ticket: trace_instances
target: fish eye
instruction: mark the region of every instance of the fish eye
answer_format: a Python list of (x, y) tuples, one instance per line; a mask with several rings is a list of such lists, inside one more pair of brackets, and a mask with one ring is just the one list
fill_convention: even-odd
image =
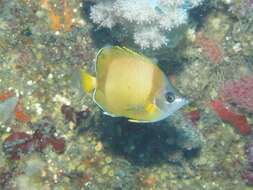
[(166, 100), (170, 103), (171, 103), (175, 100), (175, 96), (174, 93), (170, 92), (167, 92), (165, 95)]

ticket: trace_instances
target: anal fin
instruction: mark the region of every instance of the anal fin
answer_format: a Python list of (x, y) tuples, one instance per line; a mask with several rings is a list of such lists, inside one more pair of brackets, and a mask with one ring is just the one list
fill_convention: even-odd
[(113, 117), (119, 117), (115, 115), (104, 111), (103, 114)]
[(138, 123), (149, 123), (151, 121), (145, 121), (132, 119), (128, 119), (129, 122)]

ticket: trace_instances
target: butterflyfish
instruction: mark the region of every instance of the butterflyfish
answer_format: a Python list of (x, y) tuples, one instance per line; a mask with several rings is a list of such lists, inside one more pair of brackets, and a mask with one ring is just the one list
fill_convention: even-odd
[(82, 86), (85, 92), (93, 92), (93, 101), (103, 110), (105, 114), (115, 117), (125, 117), (132, 122), (154, 122), (163, 120), (188, 103), (187, 99), (179, 95), (170, 83), (168, 79), (159, 67), (152, 59), (131, 50), (125, 47), (113, 46), (105, 47), (98, 52), (96, 60), (96, 77), (93, 76), (85, 70), (80, 70), (80, 73)]

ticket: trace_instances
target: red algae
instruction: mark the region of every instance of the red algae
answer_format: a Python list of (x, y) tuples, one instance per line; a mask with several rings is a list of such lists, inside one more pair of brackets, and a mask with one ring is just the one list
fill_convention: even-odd
[(61, 19), (60, 15), (57, 14), (54, 7), (51, 7), (49, 10), (49, 17), (51, 22), (50, 24), (50, 28), (55, 31), (58, 31), (62, 29)]
[(245, 135), (249, 135), (251, 132), (251, 128), (245, 116), (237, 113), (231, 110), (227, 107), (224, 104), (221, 100), (213, 100), (211, 103), (211, 107), (218, 115), (223, 121), (228, 123), (235, 127), (241, 134)]
[(31, 149), (32, 145), (32, 139), (31, 135), (28, 134), (24, 132), (14, 132), (4, 140), (4, 145), (3, 145), (5, 152), (9, 153), (12, 160), (16, 160), (20, 159), (20, 154), (22, 153), (26, 153)]
[[(19, 100), (16, 106), (14, 111), (15, 113), (15, 118), (19, 121), (25, 123), (29, 122), (31, 119), (31, 117), (27, 114), (25, 113), (23, 104), (22, 104), (20, 100)], [(12, 91), (7, 90), (1, 93), (0, 94), (0, 101), (4, 101), (10, 98), (15, 96), (15, 93)]]
[(14, 92), (7, 90), (0, 93), (0, 101), (4, 101), (11, 97), (13, 97), (15, 95)]
[(243, 170), (242, 177), (245, 181), (247, 184), (252, 185), (253, 185), (253, 173), (251, 171), (247, 170), (245, 170), (244, 172)]
[(204, 52), (208, 58), (212, 63), (218, 64), (222, 62), (223, 60), (223, 52), (219, 46), (218, 43), (211, 39), (205, 36), (203, 32), (201, 31), (196, 34), (196, 41), (197, 45), (201, 47), (201, 48)]
[(50, 138), (42, 134), (41, 131), (38, 130), (37, 129), (33, 135), (33, 144), (34, 148), (38, 151), (42, 151), (46, 148), (50, 141)]
[(61, 107), (61, 113), (63, 114), (64, 118), (67, 122), (72, 122), (76, 124), (77, 125), (79, 125), (83, 119), (84, 120), (87, 119), (90, 115), (91, 111), (88, 107), (79, 111), (76, 111), (73, 107), (63, 104)]
[(16, 107), (15, 110), (15, 116), (18, 121), (25, 123), (29, 122), (31, 119), (31, 117), (24, 112), (24, 108), (22, 104), (22, 103), (19, 102)]
[(51, 144), (53, 148), (56, 153), (60, 153), (64, 152), (65, 146), (65, 140), (62, 138), (51, 138), (50, 140), (50, 144)]
[(234, 103), (239, 107), (244, 109), (249, 112), (253, 113), (253, 76), (247, 75), (242, 77), (238, 80), (230, 80), (226, 81), (223, 87), (220, 91), (221, 92), (220, 95), (223, 100), (224, 98), (224, 101)]
[(61, 112), (64, 116), (64, 119), (69, 122), (70, 122), (70, 121), (74, 123), (78, 122), (76, 120), (76, 112), (74, 108), (70, 106), (63, 104), (61, 107)]
[(248, 164), (249, 162), (250, 166), (253, 166), (253, 143), (252, 139), (246, 144), (245, 149), (245, 153), (247, 156)]
[(64, 29), (66, 32), (70, 32), (72, 31), (73, 23), (74, 13), (72, 9), (72, 8), (69, 7), (66, 1), (62, 0), (63, 8), (64, 9), (63, 14), (64, 22), (63, 26), (64, 24)]
[(192, 110), (186, 113), (186, 117), (187, 117), (191, 120), (194, 125), (195, 125), (198, 120), (200, 119), (200, 114), (199, 110), (195, 109), (193, 110)]
[(156, 176), (152, 175), (151, 176), (147, 176), (149, 177), (147, 178), (143, 181), (143, 184), (146, 186), (150, 186), (148, 187), (152, 186), (155, 186), (158, 182), (158, 180)]
[(35, 130), (34, 134), (33, 135), (33, 141), (35, 150), (39, 151), (43, 151), (48, 145), (52, 145), (53, 148), (56, 153), (60, 153), (64, 152), (65, 146), (65, 141), (63, 138), (59, 138), (55, 137), (55, 127), (53, 123), (50, 119), (50, 118), (45, 117), (42, 121), (36, 124), (32, 125), (31, 124), (31, 128)]
[(15, 170), (10, 170), (4, 167), (1, 167), (0, 170), (0, 189), (8, 190), (12, 190), (15, 189), (13, 183), (12, 178), (17, 176), (17, 174)]
[(34, 131), (31, 135), (25, 132), (14, 132), (9, 135), (4, 141), (3, 145), (5, 153), (9, 154), (11, 159), (14, 160), (19, 160), (22, 152), (23, 154), (28, 153), (34, 151), (42, 152), (48, 145), (51, 145), (54, 151), (59, 154), (64, 152), (65, 148), (65, 140), (64, 138), (56, 137), (54, 133), (55, 131), (55, 127), (47, 118), (43, 118), (45, 119), (36, 124), (31, 124), (31, 127)]
[(50, 6), (48, 1), (46, 0), (42, 0), (41, 2), (41, 6), (46, 9), (48, 10), (48, 14), (50, 21), (50, 26), (51, 30), (56, 31), (60, 31), (71, 32), (73, 27), (73, 23), (74, 13), (71, 6), (70, 7), (67, 1), (61, 0), (62, 10), (61, 14), (60, 12), (59, 14), (58, 12), (54, 6)]

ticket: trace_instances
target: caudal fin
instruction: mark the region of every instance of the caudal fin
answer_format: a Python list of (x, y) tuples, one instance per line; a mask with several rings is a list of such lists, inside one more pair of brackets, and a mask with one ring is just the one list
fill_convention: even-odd
[(82, 87), (83, 87), (84, 91), (88, 93), (93, 91), (95, 89), (96, 85), (96, 78), (91, 75), (85, 70), (81, 69), (80, 72)]

